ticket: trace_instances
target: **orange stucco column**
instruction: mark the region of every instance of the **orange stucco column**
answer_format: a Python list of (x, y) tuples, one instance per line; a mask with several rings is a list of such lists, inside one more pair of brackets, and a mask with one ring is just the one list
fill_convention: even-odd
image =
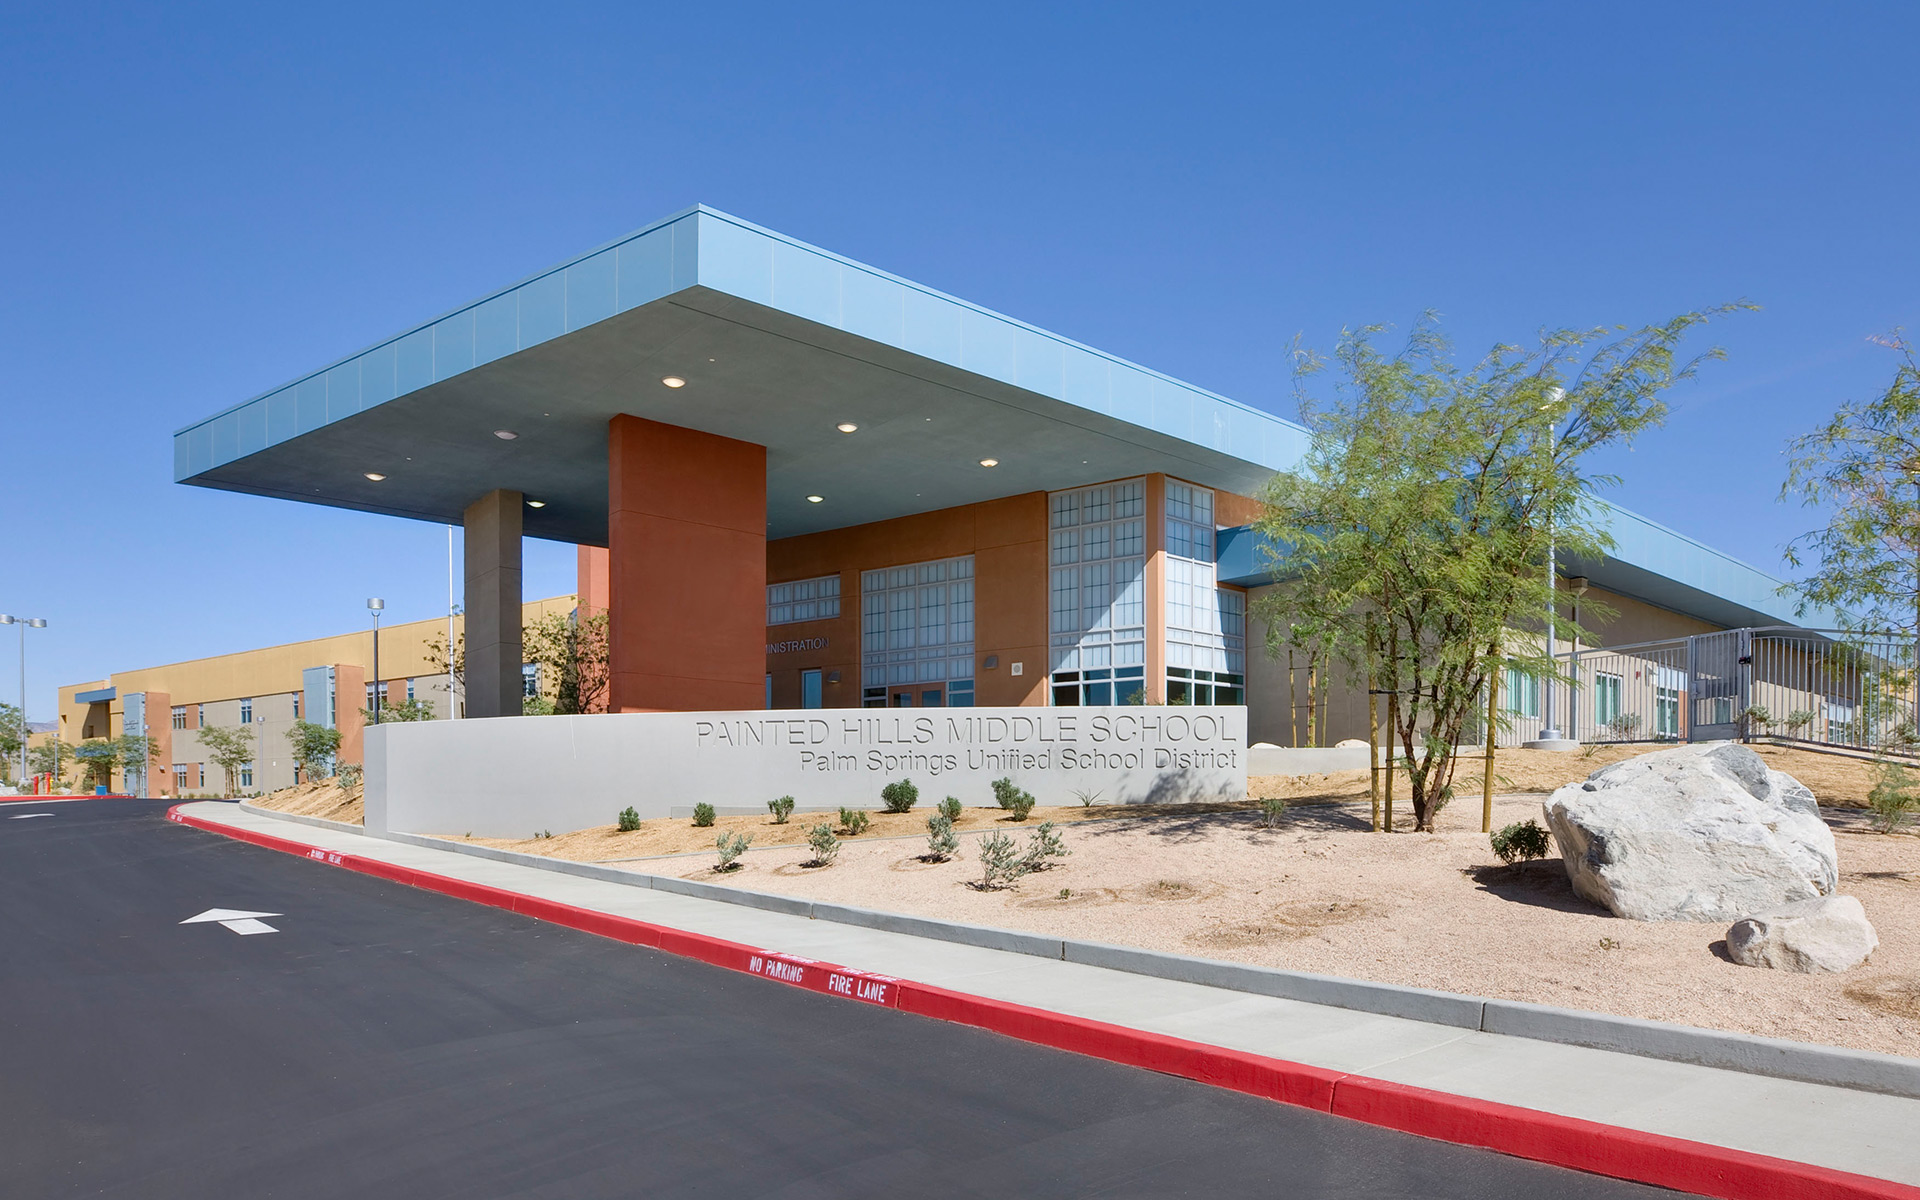
[(608, 574), (610, 710), (617, 712), (755, 709), (764, 708), (766, 544), (766, 447), (622, 414), (609, 423), (609, 559)]
[(608, 611), (609, 606), (609, 551), (602, 547), (581, 545), (576, 547), (576, 604), (584, 615)]

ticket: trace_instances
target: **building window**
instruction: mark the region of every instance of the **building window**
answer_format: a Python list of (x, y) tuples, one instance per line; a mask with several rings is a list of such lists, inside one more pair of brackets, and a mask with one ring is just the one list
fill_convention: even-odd
[(187, 788), (188, 772), (187, 764), (177, 764), (173, 764), (174, 786), (176, 793), (182, 792)]
[(1677, 687), (1656, 686), (1654, 730), (1655, 736), (1677, 738), (1680, 733), (1681, 692)]
[(410, 702), (414, 701), (416, 697), (415, 692), (415, 680), (411, 677), (406, 680), (406, 700)]
[(187, 715), (185, 706), (174, 706), (171, 711), (171, 727), (176, 730), (185, 730), (187, 726), (186, 721)]
[(1535, 677), (1510, 666), (1506, 668), (1504, 684), (1505, 689), (1504, 708), (1508, 713), (1527, 718), (1538, 717), (1540, 710), (1539, 682)]
[(302, 715), (301, 711), (302, 705), (302, 693), (296, 692), (291, 694), (292, 700), (292, 715), (294, 720), (300, 720)]
[(242, 698), (239, 702), (239, 723), (244, 725), (253, 723), (253, 698)]
[(1622, 713), (1623, 677), (1618, 674), (1599, 672), (1595, 675), (1593, 692), (1594, 702), (1594, 719), (1597, 726), (1603, 729), (1611, 726), (1620, 719)]
[(385, 680), (376, 684), (370, 683), (365, 685), (366, 698), (365, 707), (370, 710), (376, 707), (384, 707), (388, 706), (388, 684)]
[(1245, 702), (1246, 597), (1243, 592), (1218, 586), (1215, 552), (1214, 494), (1210, 489), (1168, 481), (1164, 516), (1167, 548), (1166, 580), (1167, 664), (1166, 695), (1169, 703), (1208, 704), (1241, 704)]
[(1057, 493), (1049, 496), (1049, 583), (1050, 697), (1058, 704), (1126, 702), (1128, 693), (1144, 690), (1145, 636), (1145, 481), (1133, 480)]
[(767, 585), (767, 624), (772, 625), (833, 618), (840, 616), (840, 576), (830, 575), (811, 579)]
[(241, 765), (239, 773), (240, 785), (245, 788), (252, 788), (253, 782), (254, 763), (248, 762)]
[(864, 706), (971, 706), (973, 701), (974, 605), (973, 557), (967, 556), (862, 572), (862, 672)]
[(522, 691), (523, 699), (530, 699), (537, 698), (540, 694), (539, 681), (539, 665), (534, 663), (524, 663), (522, 669)]

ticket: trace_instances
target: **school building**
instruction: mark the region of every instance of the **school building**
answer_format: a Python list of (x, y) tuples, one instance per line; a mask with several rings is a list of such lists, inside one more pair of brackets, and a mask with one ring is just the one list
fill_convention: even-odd
[[(1300, 459), (1309, 437), (1298, 424), (992, 311), (702, 206), (679, 213), (188, 426), (173, 437), (178, 482), (463, 526), (465, 536), (466, 717), (517, 716), (524, 690), (519, 546), (528, 535), (581, 546), (578, 603), (609, 614), (611, 710), (621, 712), (888, 707), (1245, 704), (1250, 739), (1287, 746), (1304, 741), (1302, 706), (1313, 705), (1320, 744), (1364, 733), (1364, 698), (1305, 682), (1305, 663), (1270, 657), (1248, 606), (1272, 580), (1252, 526), (1262, 483)], [(1617, 551), (1603, 561), (1561, 563), (1570, 603), (1602, 598), (1620, 613), (1601, 638), (1612, 645), (1795, 621), (1773, 578), (1644, 517), (1611, 509)], [(196, 706), (223, 719), (253, 685), (184, 663), (150, 686), (136, 672), (63, 697), (62, 724), (125, 721), (126, 696), (152, 689), (142, 720)], [(306, 673), (325, 666), (347, 693), (364, 686), (360, 657), (311, 644), (283, 654), (276, 714), (312, 691)], [(409, 669), (417, 694), (445, 699)]]

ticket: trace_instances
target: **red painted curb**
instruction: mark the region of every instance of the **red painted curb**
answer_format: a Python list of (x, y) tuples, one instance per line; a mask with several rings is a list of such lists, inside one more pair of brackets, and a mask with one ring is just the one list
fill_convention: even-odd
[(301, 857), (811, 990), (974, 1027), (1037, 1044), (1155, 1071), (1442, 1141), (1468, 1145), (1558, 1166), (1729, 1200), (1920, 1200), (1920, 1188), (1849, 1172), (1280, 1060), (884, 976), (478, 884), (191, 817), (174, 806), (165, 815), (174, 822)]

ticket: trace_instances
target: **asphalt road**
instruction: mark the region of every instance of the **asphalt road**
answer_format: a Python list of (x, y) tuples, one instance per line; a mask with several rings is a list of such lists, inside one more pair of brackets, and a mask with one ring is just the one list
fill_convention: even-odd
[[(159, 802), (0, 806), (0, 1193), (8, 1197), (271, 1197), (434, 1198), (1081, 1196), (1607, 1198), (1667, 1193), (1396, 1133), (884, 1009), (853, 1004), (351, 873), (165, 822)], [(270, 912), (276, 933), (242, 936), (216, 923), (179, 924), (211, 907)]]

